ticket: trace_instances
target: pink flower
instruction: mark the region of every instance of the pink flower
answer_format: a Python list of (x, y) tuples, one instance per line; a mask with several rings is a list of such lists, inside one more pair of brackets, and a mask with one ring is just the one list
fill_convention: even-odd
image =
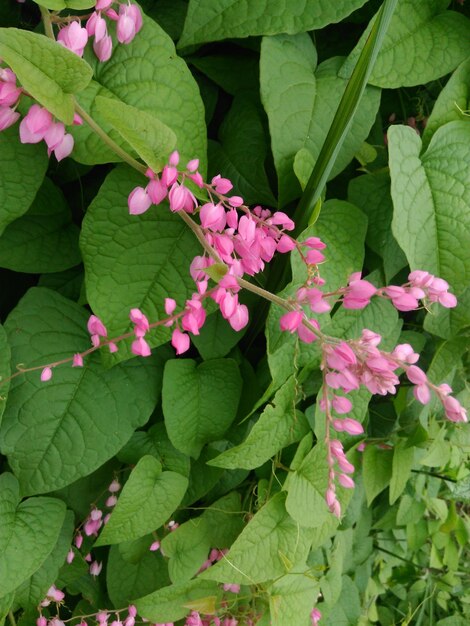
[(74, 353), (72, 365), (74, 367), (82, 367), (83, 365), (83, 358), (81, 354), (77, 353), (75, 355)]
[(170, 298), (165, 298), (165, 306), (164, 304), (166, 314), (170, 316), (174, 311), (176, 307), (176, 302), (174, 299)]
[(150, 347), (146, 341), (143, 337), (139, 337), (134, 341), (132, 343), (131, 350), (133, 354), (144, 357), (147, 357), (151, 355), (151, 351)]
[(226, 591), (231, 592), (236, 594), (239, 593), (240, 589), (240, 585), (238, 584), (223, 584), (223, 588), (225, 592)]
[(343, 306), (348, 309), (361, 309), (368, 305), (372, 296), (376, 293), (377, 289), (368, 281), (360, 279), (360, 273), (354, 273), (349, 278), (349, 284), (343, 297)]
[(133, 215), (138, 215), (143, 213), (147, 211), (150, 207), (152, 203), (151, 199), (149, 195), (145, 189), (139, 186), (134, 189), (129, 195), (128, 200), (129, 213)]
[(200, 219), (202, 227), (214, 231), (221, 231), (225, 228), (226, 222), (226, 213), (224, 207), (220, 204), (214, 204), (210, 202), (201, 206), (200, 211)]
[(188, 335), (182, 332), (177, 328), (175, 328), (172, 334), (171, 344), (175, 348), (177, 356), (185, 352), (189, 349), (190, 345), (190, 340)]
[(86, 28), (82, 28), (79, 22), (73, 21), (67, 26), (61, 28), (57, 38), (58, 43), (59, 43), (81, 57), (83, 56), (84, 50), (88, 40), (88, 33)]
[(346, 418), (342, 419), (337, 419), (333, 420), (333, 427), (339, 432), (345, 432), (353, 436), (361, 434), (364, 432), (362, 425), (357, 421), (351, 418)]
[(102, 569), (102, 563), (95, 560), (91, 564), (89, 569), (89, 573), (93, 576), (95, 577), (99, 575)]
[(117, 38), (120, 43), (129, 44), (133, 39), (142, 26), (142, 16), (139, 9), (136, 5), (124, 4), (119, 4), (119, 14), (117, 24)]
[(157, 205), (161, 203), (166, 197), (168, 192), (166, 187), (157, 177), (153, 180), (147, 185), (146, 190), (153, 204)]
[(422, 369), (415, 365), (411, 365), (406, 371), (406, 375), (411, 382), (418, 385), (425, 385), (427, 382), (427, 377), (425, 373)]
[(104, 62), (108, 61), (112, 55), (113, 44), (111, 36), (106, 35), (99, 40), (95, 40), (93, 44), (93, 50), (99, 61)]
[(45, 382), (49, 381), (52, 377), (52, 370), (50, 367), (46, 367), (42, 370), (40, 378), (41, 382)]
[(67, 563), (70, 564), (72, 563), (75, 557), (75, 553), (73, 549), (70, 549), (67, 555), (66, 560)]
[(156, 551), (158, 551), (160, 547), (160, 543), (157, 539), (157, 541), (155, 541), (150, 545), (149, 550), (153, 552)]
[(134, 308), (130, 310), (129, 318), (135, 326), (134, 331), (137, 338), (144, 337), (146, 333), (149, 329), (149, 323), (147, 317), (138, 308)]
[(425, 405), (429, 403), (431, 396), (429, 388), (426, 384), (418, 385), (413, 388), (413, 392), (414, 396), (421, 404)]
[(47, 626), (47, 620), (44, 616), (40, 616), (36, 621), (36, 626)]
[(445, 396), (442, 400), (446, 415), (448, 419), (454, 422), (466, 422), (468, 421), (466, 408), (462, 407), (460, 403), (457, 399), (450, 396)]
[(83, 537), (80, 533), (75, 536), (74, 542), (77, 549), (80, 549), (83, 543)]
[(116, 493), (120, 491), (121, 487), (121, 485), (117, 479), (114, 479), (110, 484), (108, 487), (108, 491), (111, 493)]
[(106, 500), (105, 505), (109, 508), (111, 508), (115, 506), (117, 502), (117, 497), (114, 495), (110, 495)]
[(229, 192), (233, 187), (232, 183), (229, 179), (223, 178), (219, 175), (213, 177), (211, 183), (215, 188), (215, 189), (219, 194), (223, 195)]
[(95, 9), (98, 11), (99, 10), (105, 10), (109, 8), (112, 4), (114, 0), (97, 0), (96, 3)]
[(352, 405), (351, 401), (347, 398), (343, 396), (333, 396), (332, 402), (333, 408), (338, 414), (344, 414), (349, 413), (352, 409)]
[(237, 308), (233, 314), (228, 320), (231, 327), (237, 332), (243, 329), (248, 323), (249, 319), (249, 315), (248, 308), (243, 304), (239, 304)]
[(282, 253), (286, 253), (292, 251), (296, 246), (295, 240), (288, 236), (283, 234), (280, 238), (277, 244), (276, 248), (278, 252)]
[(286, 230), (291, 231), (295, 229), (295, 224), (292, 219), (291, 219), (283, 212), (278, 211), (273, 214), (271, 218), (269, 218), (269, 223), (274, 225), (278, 225), (282, 226)]
[(349, 489), (353, 489), (355, 485), (354, 480), (350, 477), (345, 474), (340, 474), (338, 477), (338, 481), (342, 487)]
[(11, 126), (19, 119), (20, 115), (19, 113), (7, 107), (0, 106), (0, 131), (3, 131)]
[(56, 585), (52, 585), (49, 589), (46, 594), (46, 597), (52, 601), (58, 603), (63, 601), (65, 597), (65, 593), (61, 591), (54, 586)]
[(50, 112), (36, 104), (33, 104), (30, 108), (20, 124), (20, 139), (22, 143), (38, 143), (43, 140), (46, 133), (49, 129), (52, 123), (52, 116)]
[(9, 107), (15, 105), (22, 92), (22, 89), (16, 86), (16, 82), (6, 81), (8, 82), (0, 82), (0, 106)]
[(311, 613), (310, 617), (311, 617), (312, 626), (318, 626), (318, 624), (322, 616), (322, 613), (316, 608), (314, 608)]
[(292, 333), (296, 332), (302, 322), (303, 318), (303, 313), (300, 311), (290, 311), (282, 316), (280, 319), (280, 328), (284, 331), (288, 331)]

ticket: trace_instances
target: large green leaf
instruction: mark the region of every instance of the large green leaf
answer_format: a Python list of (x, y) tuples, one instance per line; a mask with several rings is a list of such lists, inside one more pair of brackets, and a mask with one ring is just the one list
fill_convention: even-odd
[(15, 597), (15, 606), (25, 609), (34, 609), (45, 597), (47, 591), (53, 583), (57, 580), (59, 569), (65, 562), (71, 543), (74, 530), (74, 517), (72, 511), (67, 511), (62, 528), (59, 535), (58, 540), (52, 551), (38, 570), (16, 590)]
[(309, 431), (309, 427), (302, 413), (295, 410), (297, 395), (297, 381), (291, 376), (277, 392), (274, 398), (273, 403), (267, 406), (245, 440), (239, 445), (229, 449), (213, 460), (208, 464), (231, 469), (240, 468), (251, 469), (261, 465), (283, 448), (299, 440)]
[[(162, 363), (156, 355), (148, 359), (139, 359), (106, 371), (101, 364), (97, 353), (87, 357), (84, 368), (71, 368), (70, 363), (55, 369), (52, 380), (46, 383), (40, 382), (40, 371), (34, 371), (13, 379), (0, 433), (1, 450), (8, 456), (10, 465), (19, 480), (23, 493), (28, 494), (51, 491), (64, 486), (91, 472), (117, 453), (135, 429), (147, 421), (157, 402), (160, 391)], [(87, 311), (55, 292), (42, 288), (30, 289), (8, 318), (5, 325), (12, 349), (12, 361), (14, 365), (21, 363), (33, 366), (69, 358), (77, 352), (86, 350), (91, 344), (86, 329)]]
[[(167, 202), (152, 208), (143, 215), (135, 216), (128, 214), (127, 198), (133, 188), (146, 182), (143, 177), (124, 166), (114, 170), (109, 174), (96, 197), (89, 207), (83, 223), (80, 242), (86, 271), (86, 290), (88, 301), (95, 314), (103, 320), (111, 337), (130, 331), (129, 309), (140, 308), (152, 323), (165, 317), (164, 303), (165, 297), (173, 297), (181, 307), (194, 290), (194, 283), (189, 273), (189, 267), (192, 260), (201, 250), (192, 232), (187, 228), (178, 215), (170, 213)], [(169, 340), (170, 329), (159, 328), (151, 333), (146, 338), (153, 347)], [(130, 356), (130, 350), (125, 348), (114, 356), (122, 359)]]
[[(369, 80), (371, 84), (386, 88), (418, 85), (434, 80), (454, 70), (470, 53), (470, 21), (462, 15), (452, 11), (445, 10), (449, 4), (449, 0), (424, 0), (418, 3), (413, 0), (399, 0), (386, 35)], [(344, 77), (349, 75), (370, 32), (375, 16), (347, 60), (341, 72)], [(434, 44), (439, 40), (439, 45)]]
[(236, 97), (219, 130), (219, 142), (209, 142), (209, 171), (214, 174), (220, 173), (231, 180), (237, 193), (242, 196), (247, 204), (262, 204), (270, 206), (275, 206), (275, 200), (271, 191), (264, 166), (264, 162), (268, 152), (268, 145), (259, 107), (245, 95)]
[(271, 585), (268, 589), (269, 597), (271, 622), (272, 626), (292, 626), (294, 623), (299, 626), (306, 626), (311, 623), (310, 615), (315, 598), (319, 591), (317, 580), (310, 574), (307, 568), (301, 568), (280, 578)]
[(256, 35), (269, 35), (279, 33), (295, 33), (322, 28), (331, 23), (339, 21), (364, 4), (366, 0), (342, 0), (332, 3), (327, 0), (317, 0), (307, 3), (302, 0), (220, 0), (216, 8), (212, 0), (190, 0), (183, 32), (179, 43), (181, 47), (203, 42)]
[(214, 582), (198, 578), (188, 582), (180, 582), (156, 591), (133, 602), (137, 608), (139, 615), (153, 622), (174, 622), (188, 615), (190, 603), (206, 600), (212, 604), (221, 596), (221, 587)]
[(11, 375), (10, 364), (10, 358), (11, 358), (7, 335), (3, 326), (0, 325), (0, 399), (0, 424), (5, 407), (9, 389), (10, 382), (4, 382)]
[(242, 381), (236, 361), (229, 359), (219, 359), (206, 361), (197, 366), (196, 361), (189, 359), (176, 359), (168, 361), (165, 367), (162, 394), (163, 410), (168, 435), (173, 444), (178, 450), (197, 458), (206, 442), (220, 440), (236, 416), (242, 386)]
[(167, 162), (170, 154), (176, 146), (176, 135), (171, 129), (160, 121), (155, 115), (124, 103), (115, 99), (97, 96), (95, 102), (96, 109), (100, 116), (115, 128), (124, 140), (128, 142), (145, 163), (156, 172), (161, 171)]
[(160, 527), (172, 514), (181, 501), (188, 486), (187, 478), (175, 472), (163, 472), (161, 464), (152, 456), (147, 455), (141, 458), (135, 467), (126, 483), (108, 522), (101, 533), (95, 545), (101, 545), (114, 544), (139, 538)]
[(199, 577), (224, 582), (229, 581), (236, 584), (254, 584), (264, 582), (288, 573), (290, 568), (297, 565), (303, 565), (308, 553), (310, 542), (310, 535), (290, 518), (285, 509), (285, 494), (279, 493), (272, 498), (256, 513), (236, 540), (228, 553), (221, 561), (202, 573)]
[(383, 259), (385, 277), (388, 282), (402, 269), (407, 266), (407, 259), (394, 238), (391, 228), (393, 213), (393, 206), (390, 191), (390, 177), (388, 172), (379, 171), (374, 173), (364, 175), (352, 179), (348, 188), (348, 199), (363, 210), (368, 218), (368, 226), (366, 242), (371, 249)]
[(432, 137), (438, 128), (449, 122), (463, 120), (468, 122), (468, 110), (470, 107), (470, 58), (468, 58), (457, 68), (440, 93), (435, 103), (430, 116), (428, 117), (422, 138), (423, 148), (426, 149)]
[(83, 10), (91, 8), (96, 5), (96, 0), (33, 0), (37, 4), (51, 10), (58, 11), (65, 9), (70, 9)]
[(194, 576), (208, 557), (211, 548), (224, 549), (231, 545), (244, 526), (243, 519), (240, 513), (241, 502), (240, 497), (235, 491), (215, 502), (198, 517), (189, 520), (165, 537), (162, 542), (162, 549), (165, 555), (170, 558), (168, 566), (170, 577), (173, 582), (188, 580)]
[(69, 50), (46, 37), (29, 31), (12, 28), (0, 28), (0, 56), (14, 71), (23, 87), (28, 93), (64, 123), (71, 124), (73, 120), (74, 110), (73, 94), (82, 91), (90, 82), (92, 75), (92, 69), (85, 61)]
[(166, 561), (160, 551), (155, 552), (149, 551), (150, 537), (144, 537), (136, 541), (115, 545), (110, 548), (106, 571), (107, 586), (109, 595), (116, 608), (129, 604), (136, 598), (143, 596), (171, 583), (168, 576)]
[(198, 350), (200, 355), (204, 360), (221, 358), (227, 355), (231, 350), (240, 340), (244, 333), (245, 328), (239, 332), (235, 331), (223, 317), (220, 311), (218, 310), (207, 317), (203, 327), (200, 330), (200, 334), (196, 336), (192, 337), (192, 341)]
[(420, 157), (421, 139), (410, 127), (396, 126), (389, 128), (390, 164), (394, 210), (392, 226), (395, 237), (408, 258), (411, 269), (424, 269), (448, 281), (457, 295), (468, 286), (470, 278), (470, 257), (468, 253), (470, 225), (470, 178), (468, 174), (468, 162), (470, 158), (470, 125), (465, 122), (453, 121), (439, 128), (433, 136), (426, 152)]
[[(107, 132), (111, 129), (110, 124), (100, 116), (94, 100), (97, 95), (114, 98), (154, 116), (173, 131), (177, 138), (177, 147), (181, 155), (183, 165), (192, 158), (200, 158), (201, 172), (205, 173), (206, 155), (206, 132), (203, 105), (197, 84), (183, 60), (176, 55), (174, 44), (170, 38), (155, 21), (144, 16), (144, 24), (142, 29), (129, 45), (117, 45), (110, 60), (101, 64), (89, 54), (95, 73), (95, 81), (78, 98), (79, 102)], [(120, 160), (87, 125), (72, 129), (75, 139), (74, 158), (80, 162), (90, 164), (111, 162)], [(110, 134), (119, 143), (123, 143), (116, 132)]]
[[(274, 160), (278, 176), (279, 202), (282, 206), (300, 195), (301, 189), (293, 170), (295, 155), (302, 150), (308, 151), (313, 158), (312, 163), (317, 159), (339, 103), (346, 86), (347, 81), (337, 75), (342, 63), (342, 57), (335, 57), (324, 62), (316, 70), (317, 58), (316, 49), (307, 33), (293, 36), (283, 35), (264, 38), (262, 42), (260, 65), (261, 97), (268, 116)], [(362, 98), (356, 115), (329, 177), (333, 178), (350, 162), (368, 134), (375, 119), (380, 100), (380, 91), (371, 87), (367, 87)], [(311, 172), (305, 172), (306, 179)]]
[(441, 307), (434, 309), (426, 315), (424, 326), (425, 330), (446, 339), (450, 339), (464, 333), (467, 333), (470, 328), (470, 287), (468, 287), (460, 295), (458, 300), (459, 306), (453, 309), (445, 309)]
[(21, 503), (19, 483), (11, 473), (5, 473), (0, 476), (0, 597), (5, 595), (12, 591), (33, 574), (42, 565), (53, 549), (58, 539), (63, 524), (66, 511), (65, 505), (61, 501), (45, 497), (31, 498)]
[(71, 213), (66, 201), (60, 189), (53, 184), (50, 179), (45, 178), (31, 206), (25, 215), (16, 220), (7, 227), (0, 240), (0, 267), (8, 268), (17, 272), (36, 273), (45, 273), (62, 271), (79, 264), (81, 259), (78, 243), (79, 229), (72, 221)]
[(47, 152), (44, 145), (33, 145), (21, 143), (18, 136), (18, 130), (16, 126), (0, 132), (0, 235), (7, 225), (25, 213), (31, 205), (42, 182), (48, 166)]
[(370, 505), (374, 498), (386, 488), (389, 484), (392, 476), (393, 458), (393, 450), (382, 449), (374, 445), (368, 445), (363, 454), (363, 478), (365, 491), (368, 505)]

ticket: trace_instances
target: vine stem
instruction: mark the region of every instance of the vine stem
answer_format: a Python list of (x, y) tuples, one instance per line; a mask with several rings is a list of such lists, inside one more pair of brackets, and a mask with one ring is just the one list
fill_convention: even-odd
[(9, 620), (12, 626), (17, 626), (17, 624), (12, 610), (10, 610), (8, 614)]
[(51, 16), (47, 8), (40, 6), (39, 7), (43, 23), (46, 36), (55, 41), (55, 38), (52, 25)]
[(114, 153), (136, 170), (145, 175), (147, 167), (135, 159), (112, 139), (87, 112), (75, 99), (75, 109), (76, 111), (90, 127), (103, 141)]

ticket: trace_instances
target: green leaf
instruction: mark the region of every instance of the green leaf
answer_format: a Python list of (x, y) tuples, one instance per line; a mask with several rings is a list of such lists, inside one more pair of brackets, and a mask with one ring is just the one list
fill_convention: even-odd
[(267, 581), (288, 573), (290, 563), (294, 566), (304, 564), (310, 545), (309, 534), (290, 518), (285, 509), (285, 494), (279, 493), (269, 500), (253, 517), (233, 544), (228, 553), (221, 561), (199, 575), (199, 578), (215, 580), (219, 582), (225, 582), (229, 580), (235, 584), (255, 584)]
[[(300, 187), (293, 170), (296, 154), (301, 150), (310, 152), (313, 163), (317, 159), (346, 86), (347, 81), (337, 75), (343, 59), (338, 57), (327, 60), (316, 69), (317, 53), (307, 32), (296, 36), (280, 35), (263, 39), (261, 48), (260, 69), (261, 97), (268, 116), (274, 160), (278, 177), (279, 195), (279, 205), (283, 206), (300, 195)], [(329, 177), (334, 178), (350, 162), (368, 134), (375, 119), (380, 101), (380, 91), (371, 87), (367, 87), (354, 120)], [(310, 171), (303, 175), (308, 178)]]
[(74, 517), (71, 511), (67, 511), (62, 528), (59, 535), (58, 540), (52, 551), (38, 570), (15, 591), (15, 607), (20, 607), (24, 609), (29, 609), (36, 608), (39, 603), (45, 598), (47, 591), (50, 587), (57, 579), (60, 567), (65, 563), (66, 556), (70, 548), (74, 529)]
[(192, 56), (189, 60), (189, 62), (225, 91), (231, 95), (235, 96), (238, 92), (243, 91), (259, 92), (259, 57), (249, 50), (238, 47), (232, 51), (228, 50), (224, 53), (220, 53), (216, 55), (198, 56)]
[(210, 548), (226, 549), (231, 545), (243, 528), (244, 524), (240, 511), (241, 507), (240, 497), (237, 493), (233, 492), (213, 503), (201, 516), (189, 520), (174, 531), (168, 534), (162, 541), (162, 549), (164, 553), (170, 560), (168, 565), (170, 577), (173, 582), (188, 580), (194, 576), (208, 557)]
[(160, 527), (172, 515), (184, 496), (188, 485), (187, 478), (177, 473), (168, 471), (162, 472), (162, 465), (153, 456), (143, 456), (135, 467), (126, 483), (108, 522), (94, 545), (108, 545), (139, 538)]
[(267, 590), (269, 595), (270, 613), (272, 626), (292, 626), (292, 624), (308, 624), (313, 602), (319, 590), (317, 581), (309, 573), (308, 568), (299, 568), (298, 570), (284, 576), (275, 581)]
[(407, 256), (411, 269), (424, 269), (448, 281), (457, 295), (468, 286), (470, 278), (470, 258), (467, 252), (470, 223), (470, 181), (466, 165), (470, 156), (470, 125), (465, 122), (450, 122), (436, 131), (425, 154), (420, 158), (421, 139), (410, 127), (392, 126), (389, 130), (390, 166), (394, 209), (392, 228), (398, 243)]
[(134, 603), (137, 608), (139, 615), (153, 622), (174, 622), (188, 615), (188, 603), (211, 598), (218, 599), (221, 595), (221, 591), (218, 585), (214, 582), (198, 578), (188, 582), (177, 583), (159, 590), (135, 601)]
[(11, 376), (10, 362), (11, 354), (7, 335), (4, 327), (0, 324), (0, 400), (0, 425), (2, 419), (3, 413), (5, 409), (10, 383), (9, 381), (3, 382)]
[(422, 136), (423, 148), (427, 148), (430, 141), (435, 132), (442, 126), (447, 123), (453, 121), (468, 121), (468, 115), (464, 114), (470, 107), (470, 58), (466, 60), (457, 68), (440, 93), (429, 116)]
[(338, 22), (365, 3), (365, 0), (342, 0), (332, 3), (327, 0), (317, 0), (313, 3), (306, 3), (301, 0), (220, 0), (215, 12), (212, 0), (190, 0), (183, 32), (178, 45), (182, 47), (209, 41), (217, 41), (228, 38), (246, 37), (256, 35), (269, 35), (279, 33), (293, 33), (319, 29), (331, 23)]
[[(326, 504), (325, 496), (328, 486), (328, 469), (325, 445), (318, 443), (305, 457), (295, 472), (289, 474), (285, 487), (287, 491), (286, 508), (293, 519), (303, 527), (317, 528), (329, 522), (332, 516)], [(350, 491), (338, 487), (337, 495), (344, 512), (351, 495)]]
[(72, 124), (74, 112), (74, 105), (73, 94), (82, 91), (90, 82), (92, 75), (92, 69), (85, 61), (69, 50), (46, 37), (29, 31), (12, 28), (0, 28), (0, 56), (11, 68), (16, 74), (21, 85), (33, 98), (50, 111), (53, 115), (66, 124)]
[[(151, 322), (167, 317), (164, 308), (165, 297), (173, 297), (181, 306), (193, 291), (194, 284), (189, 273), (190, 263), (200, 250), (197, 240), (180, 218), (169, 210), (166, 202), (138, 216), (129, 215), (127, 203), (128, 196), (132, 189), (144, 182), (145, 178), (126, 167), (114, 169), (108, 176), (88, 209), (82, 227), (80, 243), (86, 271), (86, 290), (88, 301), (94, 313), (102, 319), (108, 330), (109, 336), (116, 336), (133, 330), (128, 316), (130, 308), (140, 308)], [(147, 335), (146, 339), (153, 348), (169, 340), (171, 331), (166, 328), (158, 328)], [(125, 347), (114, 356), (121, 360), (132, 356), (129, 347)]]
[(128, 142), (146, 164), (155, 172), (161, 171), (167, 162), (170, 154), (176, 146), (177, 139), (174, 132), (151, 113), (139, 109), (117, 100), (100, 96), (96, 96), (95, 104), (98, 114), (117, 130), (124, 140)]
[(407, 447), (407, 440), (400, 440), (394, 447), (393, 451), (392, 474), (390, 483), (389, 500), (390, 504), (393, 505), (403, 492), (410, 477), (414, 461), (414, 447)]
[(0, 234), (4, 232), (5, 227), (26, 212), (33, 201), (42, 182), (48, 166), (47, 152), (43, 145), (33, 145), (21, 143), (18, 136), (18, 130), (15, 126), (0, 132)]
[(12, 349), (12, 363), (39, 367), (39, 371), (28, 373), (13, 379), (0, 433), (1, 452), (8, 456), (10, 465), (19, 480), (23, 493), (30, 494), (51, 491), (64, 486), (90, 473), (116, 454), (136, 428), (148, 420), (159, 398), (162, 364), (157, 355), (105, 370), (96, 353), (87, 357), (84, 368), (72, 368), (69, 363), (55, 369), (52, 380), (46, 383), (40, 381), (40, 364), (53, 362), (70, 357), (75, 353), (88, 349), (90, 342), (86, 327), (88, 315), (84, 309), (54, 292), (44, 288), (34, 288), (29, 290), (8, 318), (5, 325)]
[(148, 536), (134, 542), (115, 545), (110, 548), (106, 571), (107, 588), (111, 599), (115, 607), (120, 607), (125, 604), (129, 604), (136, 598), (141, 597), (158, 589), (170, 584), (165, 560), (160, 551), (150, 552), (149, 547), (151, 540)]
[(135, 465), (143, 455), (152, 455), (160, 462), (163, 468), (183, 475), (184, 476), (189, 476), (190, 470), (190, 458), (178, 451), (170, 442), (163, 423), (154, 424), (148, 431), (136, 431), (129, 441), (117, 455), (120, 461), (130, 465)]
[(166, 427), (170, 440), (177, 449), (196, 458), (198, 458), (204, 444), (221, 439), (224, 434), (235, 418), (242, 388), (242, 380), (236, 362), (230, 359), (218, 359), (204, 362), (199, 365), (192, 359), (175, 359), (167, 362), (164, 372), (162, 399)]
[(71, 212), (61, 191), (46, 177), (31, 206), (25, 215), (16, 220), (7, 227), (0, 240), (0, 267), (8, 268), (17, 272), (34, 273), (55, 272), (66, 270), (80, 263), (81, 257), (78, 245), (79, 228), (72, 221)]
[(221, 358), (227, 355), (230, 351), (239, 341), (244, 333), (233, 330), (227, 320), (222, 317), (220, 310), (208, 316), (203, 327), (200, 330), (200, 334), (191, 338), (199, 353), (204, 360)]
[(470, 286), (459, 296), (457, 307), (452, 309), (446, 309), (442, 307), (435, 308), (426, 315), (424, 326), (425, 330), (446, 339), (451, 339), (456, 337), (460, 334), (467, 332), (470, 327)]
[[(456, 68), (469, 54), (470, 21), (460, 14), (445, 10), (449, 3), (447, 0), (426, 0), (418, 4), (410, 0), (399, 0), (370, 78), (369, 82), (380, 87), (391, 88), (424, 84), (447, 74)], [(347, 60), (341, 72), (344, 77), (349, 75), (371, 30), (372, 25), (378, 16), (375, 16)], [(439, 46), (433, 45), (434, 41), (440, 41)]]
[[(90, 61), (93, 65), (95, 79), (84, 92), (79, 95), (78, 101), (107, 133), (111, 130), (110, 124), (100, 116), (95, 103), (96, 95), (115, 99), (132, 106), (155, 117), (175, 133), (183, 167), (191, 159), (200, 158), (200, 173), (205, 174), (207, 145), (204, 109), (197, 84), (183, 59), (177, 56), (172, 40), (156, 22), (144, 15), (143, 28), (129, 45), (117, 45), (110, 60), (102, 64), (90, 53)], [(80, 162), (90, 164), (115, 162), (120, 160), (85, 123), (71, 130), (75, 138), (74, 158)], [(110, 136), (121, 144), (119, 133), (113, 132)]]
[(65, 506), (61, 501), (51, 498), (44, 497), (30, 498), (20, 503), (20, 494), (18, 481), (11, 473), (5, 473), (0, 476), (0, 597), (7, 594), (15, 589), (39, 569), (54, 548), (64, 521), (66, 510)]
[(384, 490), (389, 485), (392, 475), (393, 451), (379, 448), (374, 445), (368, 445), (363, 454), (363, 479), (368, 507), (376, 496)]
[(221, 125), (219, 131), (219, 142), (209, 142), (209, 170), (211, 174), (221, 173), (232, 181), (237, 194), (241, 195), (247, 204), (264, 204), (272, 207), (277, 203), (271, 191), (264, 165), (268, 150), (268, 143), (259, 106), (244, 94), (234, 98), (232, 105)]
[(68, 9), (83, 10), (91, 8), (96, 5), (96, 0), (34, 0), (35, 3), (46, 8), (50, 10), (56, 11), (60, 11), (64, 9)]
[(208, 464), (231, 469), (239, 468), (252, 469), (261, 465), (283, 448), (301, 439), (309, 430), (309, 426), (301, 412), (294, 410), (297, 398), (296, 381), (292, 376), (280, 387), (275, 396), (272, 404), (268, 405), (259, 418), (244, 441), (239, 445), (227, 450)]
[(366, 238), (367, 245), (383, 259), (386, 282), (390, 281), (397, 273), (407, 265), (407, 260), (393, 235), (391, 228), (393, 213), (393, 205), (390, 193), (390, 177), (388, 172), (380, 171), (373, 173), (354, 178), (350, 181), (348, 189), (348, 199), (365, 213), (368, 219), (368, 228)]

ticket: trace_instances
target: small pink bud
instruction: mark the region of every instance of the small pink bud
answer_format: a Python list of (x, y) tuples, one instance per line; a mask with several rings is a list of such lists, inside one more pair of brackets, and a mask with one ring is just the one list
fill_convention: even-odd
[(228, 197), (228, 201), (229, 205), (235, 208), (242, 206), (244, 202), (243, 198), (239, 196), (233, 196), (229, 198)]
[(117, 502), (117, 497), (114, 495), (110, 495), (106, 500), (105, 505), (109, 508), (111, 508), (115, 506)]
[(160, 543), (157, 539), (157, 541), (155, 541), (150, 545), (149, 550), (153, 552), (156, 551), (158, 551), (160, 547)]
[(170, 316), (174, 311), (176, 307), (176, 302), (174, 299), (170, 298), (165, 298), (165, 310), (166, 314)]
[(90, 574), (91, 575), (95, 577), (99, 575), (102, 569), (102, 563), (97, 561), (93, 561), (90, 566), (89, 570)]
[(287, 235), (282, 235), (280, 238), (276, 248), (278, 252), (282, 253), (286, 253), (292, 251), (296, 246), (296, 242), (292, 238)]
[(188, 172), (196, 172), (199, 166), (199, 159), (194, 159), (188, 162), (186, 167)]
[(248, 323), (249, 319), (249, 315), (248, 308), (243, 304), (239, 304), (234, 314), (228, 320), (231, 327), (237, 332), (243, 329)]
[(144, 357), (147, 357), (151, 355), (151, 350), (149, 345), (143, 337), (139, 337), (132, 343), (131, 350), (133, 354)]
[(425, 405), (429, 403), (431, 396), (430, 391), (427, 385), (423, 384), (424, 385), (418, 385), (413, 388), (413, 392), (414, 396), (421, 404)]
[(411, 382), (418, 385), (422, 385), (427, 383), (427, 377), (425, 373), (422, 369), (415, 365), (411, 365), (406, 371), (406, 375)]
[(111, 58), (112, 54), (113, 45), (111, 36), (107, 35), (98, 41), (95, 40), (93, 44), (93, 50), (99, 61), (104, 62), (108, 61)]
[(49, 381), (52, 377), (52, 370), (50, 367), (46, 367), (42, 370), (40, 378), (42, 382), (46, 382)]
[(177, 167), (179, 163), (180, 158), (179, 156), (179, 152), (176, 150), (170, 154), (168, 162), (170, 166), (175, 167)]
[(77, 549), (80, 549), (83, 543), (83, 537), (80, 533), (75, 536), (74, 542)]
[(19, 119), (20, 115), (19, 113), (7, 107), (0, 106), (0, 131), (3, 131), (11, 126)]
[(120, 491), (121, 487), (121, 485), (117, 479), (114, 479), (110, 484), (108, 487), (108, 491), (111, 493), (116, 493)]
[(75, 557), (75, 553), (73, 549), (70, 549), (67, 555), (66, 560), (68, 564), (71, 564)]
[(217, 192), (222, 195), (227, 193), (234, 187), (229, 179), (223, 178), (219, 175), (213, 177), (211, 182)]
[(348, 398), (341, 396), (334, 396), (332, 400), (332, 404), (335, 411), (339, 414), (344, 414), (349, 413), (352, 409), (352, 402)]
[(282, 316), (280, 319), (280, 326), (281, 330), (286, 331), (293, 333), (297, 330), (303, 319), (303, 313), (300, 311), (290, 311)]
[(345, 474), (340, 474), (338, 477), (338, 482), (345, 488), (349, 489), (353, 489), (355, 485), (355, 484), (352, 478), (351, 478)]
[(72, 365), (74, 367), (82, 367), (83, 365), (83, 358), (81, 354), (77, 353), (75, 355), (74, 353)]
[(40, 616), (36, 621), (36, 626), (47, 626), (47, 620), (44, 616)]

